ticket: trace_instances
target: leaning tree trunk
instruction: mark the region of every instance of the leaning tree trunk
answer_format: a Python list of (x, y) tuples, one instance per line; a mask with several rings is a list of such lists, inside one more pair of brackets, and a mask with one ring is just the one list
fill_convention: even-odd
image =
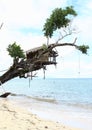
[[(25, 74), (29, 72), (34, 72), (32, 71), (40, 70), (42, 68), (46, 67), (46, 65), (50, 65), (54, 64), (55, 66), (56, 62), (57, 61), (49, 61), (48, 59), (48, 61), (44, 59), (44, 56), (49, 53), (48, 58), (53, 55), (53, 50), (55, 47), (62, 46), (73, 46), (81, 51), (83, 51), (79, 49), (79, 46), (75, 45), (76, 40), (72, 43), (56, 43), (48, 45), (46, 49), (44, 49), (41, 47), (40, 47), (37, 49), (33, 51), (33, 49), (29, 51), (32, 52), (33, 56), (32, 55), (30, 59), (30, 57), (25, 59), (23, 59), (19, 61), (15, 64), (15, 63), (11, 66), (10, 67), (7, 72), (5, 72), (1, 77), (0, 75), (0, 80), (1, 84), (2, 84), (16, 77), (21, 77), (19, 78), (24, 77), (25, 79)], [(55, 58), (56, 57), (59, 55), (56, 55), (57, 51), (56, 53), (54, 49)], [(44, 60), (45, 61), (42, 61), (42, 57)], [(41, 53), (38, 53), (39, 52)]]

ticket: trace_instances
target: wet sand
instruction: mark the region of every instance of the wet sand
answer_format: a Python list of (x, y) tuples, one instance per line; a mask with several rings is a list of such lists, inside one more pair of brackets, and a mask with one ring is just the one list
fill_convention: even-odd
[(26, 109), (16, 105), (15, 103), (10, 101), (6, 99), (0, 99), (0, 130), (78, 130), (80, 129), (69, 127), (70, 126), (65, 126), (61, 121), (61, 123), (53, 121), (52, 121), (45, 119), (41, 118), (27, 110)]

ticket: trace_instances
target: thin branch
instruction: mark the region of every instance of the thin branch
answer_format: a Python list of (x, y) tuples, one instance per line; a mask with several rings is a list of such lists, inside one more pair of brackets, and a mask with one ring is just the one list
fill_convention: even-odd
[(66, 37), (73, 34), (77, 33), (79, 32), (75, 31), (77, 30), (72, 27), (72, 22), (70, 22), (70, 23), (67, 27), (63, 28), (65, 27), (61, 28), (61, 32), (59, 32), (60, 34), (60, 38), (57, 38), (59, 39), (55, 42), (57, 43)]
[(49, 45), (49, 48), (52, 49), (59, 46), (73, 46), (77, 48), (79, 46), (75, 45), (75, 44), (77, 40), (77, 39), (76, 37), (72, 43), (58, 43), (57, 45), (57, 42)]
[(60, 31), (61, 37), (55, 42), (57, 43), (66, 37), (72, 34), (72, 31), (68, 31), (68, 33), (64, 28), (63, 31), (65, 34), (63, 36), (61, 32)]

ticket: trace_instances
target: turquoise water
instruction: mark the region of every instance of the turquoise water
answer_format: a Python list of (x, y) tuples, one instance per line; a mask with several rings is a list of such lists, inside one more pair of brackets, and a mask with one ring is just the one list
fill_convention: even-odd
[(92, 79), (44, 79), (46, 80), (40, 79), (34, 79), (30, 81), (30, 87), (29, 84), (29, 79), (14, 79), (4, 84), (3, 86), (6, 91), (9, 91), (15, 94), (20, 97), (27, 97), (35, 99), (38, 101), (48, 102), (53, 103), (55, 103), (59, 105), (66, 105), (76, 107), (83, 108), (88, 110), (92, 110)]

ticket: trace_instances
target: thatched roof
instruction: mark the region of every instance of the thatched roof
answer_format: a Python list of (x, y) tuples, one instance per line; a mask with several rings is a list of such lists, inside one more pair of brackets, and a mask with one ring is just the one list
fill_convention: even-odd
[(35, 52), (42, 50), (42, 46), (39, 47), (37, 47), (29, 50), (25, 52), (27, 53), (25, 54), (27, 54)]
[[(41, 47), (37, 47), (29, 50), (27, 51), (26, 52), (27, 58), (33, 58), (36, 54), (36, 56), (40, 54), (41, 53), (43, 52), (41, 51), (45, 51), (44, 50), (43, 46), (39, 46)], [(48, 53), (48, 57), (57, 57), (58, 56), (57, 52), (51, 49), (52, 50), (48, 50), (51, 45), (49, 45), (47, 50), (45, 54), (44, 52), (44, 55), (47, 53)], [(43, 58), (43, 55), (42, 56)]]

